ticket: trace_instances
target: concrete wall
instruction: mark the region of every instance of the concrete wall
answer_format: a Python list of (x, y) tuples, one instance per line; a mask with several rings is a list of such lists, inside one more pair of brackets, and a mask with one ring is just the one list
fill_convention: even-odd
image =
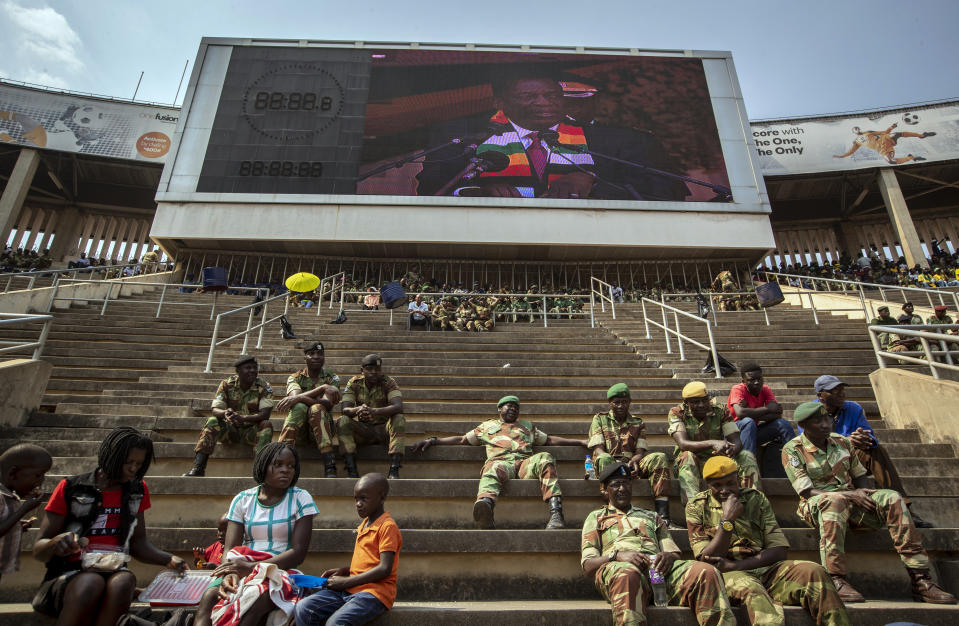
[[(44, 313), (48, 311), (55, 287), (44, 287), (30, 290), (19, 290), (0, 294), (0, 312), (9, 313)], [(81, 298), (87, 300), (101, 300), (105, 297), (108, 285), (100, 283), (67, 283), (57, 288), (57, 297)], [(121, 288), (113, 287), (112, 297), (116, 298), (119, 292), (122, 296), (136, 295), (153, 288), (136, 285), (137, 283), (150, 282), (165, 283), (170, 280), (172, 272), (163, 272), (118, 279), (125, 286)], [(57, 300), (54, 305), (54, 309), (69, 309), (72, 301)]]
[(959, 405), (959, 381), (937, 380), (931, 376), (901, 369), (887, 368), (871, 372), (870, 378), (882, 416), (891, 428), (917, 428), (924, 443), (950, 443), (959, 453), (959, 417), (956, 412)]
[(0, 363), (0, 379), (4, 380), (4, 385), (0, 386), (0, 427), (16, 427), (22, 425), (31, 412), (39, 406), (52, 370), (52, 363), (29, 359), (14, 359)]

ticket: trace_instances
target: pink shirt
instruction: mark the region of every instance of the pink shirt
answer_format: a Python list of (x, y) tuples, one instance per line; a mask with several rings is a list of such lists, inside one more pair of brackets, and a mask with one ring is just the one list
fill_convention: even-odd
[(772, 402), (778, 401), (768, 385), (763, 385), (759, 396), (754, 396), (748, 392), (745, 383), (741, 383), (732, 387), (728, 399), (728, 409), (734, 420), (738, 420), (734, 409), (734, 405), (739, 404), (744, 404), (746, 408), (758, 408), (763, 407)]

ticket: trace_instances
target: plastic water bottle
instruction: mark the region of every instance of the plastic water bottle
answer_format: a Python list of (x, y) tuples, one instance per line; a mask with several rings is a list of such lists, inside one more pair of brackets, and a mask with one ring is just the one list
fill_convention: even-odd
[(653, 592), (653, 599), (655, 606), (660, 607), (668, 606), (668, 598), (667, 587), (664, 578), (655, 568), (655, 559), (649, 569), (649, 577)]
[(588, 480), (591, 479), (595, 480), (597, 478), (592, 459), (590, 455), (586, 455), (585, 460), (584, 466), (585, 470), (585, 474), (584, 479)]

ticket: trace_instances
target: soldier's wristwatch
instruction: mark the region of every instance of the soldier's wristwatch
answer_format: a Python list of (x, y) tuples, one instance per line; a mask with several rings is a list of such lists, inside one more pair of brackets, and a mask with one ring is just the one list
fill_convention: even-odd
[(734, 526), (732, 522), (724, 519), (723, 521), (722, 519), (720, 524), (723, 530), (727, 532), (732, 532), (734, 528)]

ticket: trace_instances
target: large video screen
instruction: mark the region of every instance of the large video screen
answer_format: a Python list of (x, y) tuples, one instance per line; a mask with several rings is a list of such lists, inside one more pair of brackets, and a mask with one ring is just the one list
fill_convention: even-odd
[(702, 60), (696, 58), (589, 54), (500, 52), (450, 50), (234, 47), (229, 63), (196, 191), (226, 193), (479, 197), (641, 201), (733, 201)]

